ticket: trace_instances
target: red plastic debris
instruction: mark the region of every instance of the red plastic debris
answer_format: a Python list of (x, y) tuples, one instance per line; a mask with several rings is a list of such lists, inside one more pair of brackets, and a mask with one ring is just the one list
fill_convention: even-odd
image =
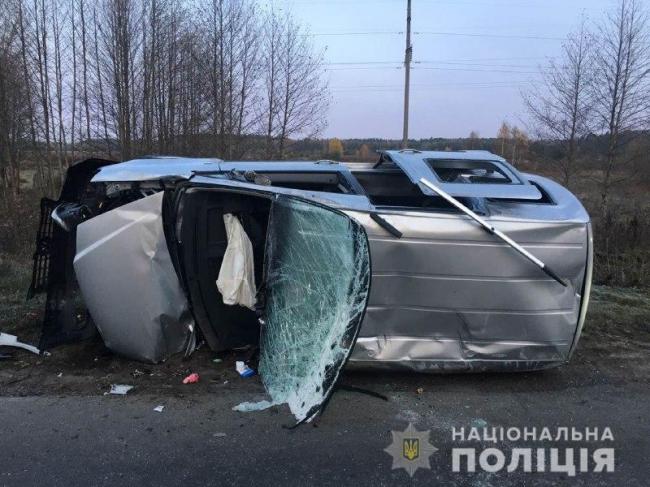
[(191, 374), (184, 378), (182, 382), (184, 383), (182, 384), (187, 384), (198, 383), (200, 378), (198, 373), (191, 373)]

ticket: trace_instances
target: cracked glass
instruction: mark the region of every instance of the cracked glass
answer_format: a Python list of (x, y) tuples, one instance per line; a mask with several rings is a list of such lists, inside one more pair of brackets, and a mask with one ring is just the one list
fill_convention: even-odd
[(343, 214), (327, 208), (281, 196), (272, 203), (266, 252), (266, 302), (264, 323), (262, 328), (259, 372), (273, 404), (287, 403), (298, 422), (311, 420), (329, 396), (356, 340), (368, 297), (370, 278), (370, 266), (367, 237), (362, 226)]

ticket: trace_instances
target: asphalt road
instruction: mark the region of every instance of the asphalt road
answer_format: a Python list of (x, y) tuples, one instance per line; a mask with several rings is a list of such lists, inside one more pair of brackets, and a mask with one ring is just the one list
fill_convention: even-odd
[[(346, 372), (342, 382), (386, 394), (388, 401), (349, 391), (337, 391), (323, 416), (314, 424), (292, 429), (283, 428), (293, 419), (284, 407), (253, 413), (233, 412), (232, 405), (263, 396), (258, 380), (236, 378), (229, 384), (218, 383), (190, 394), (139, 392), (137, 388), (127, 396), (46, 394), (21, 397), (0, 397), (0, 485), (14, 486), (33, 485), (265, 485), (401, 485), (405, 484), (505, 486), (512, 485), (648, 485), (650, 441), (650, 392), (647, 369), (638, 370), (638, 357), (613, 359), (599, 365), (579, 359), (564, 368), (538, 373), (429, 376), (412, 374)], [(513, 447), (604, 446), (615, 448), (615, 472), (577, 474), (573, 478), (563, 473), (499, 472), (452, 473), (451, 448), (469, 445), (452, 440), (452, 428), (470, 427), (544, 427), (611, 428), (615, 441), (565, 444), (505, 441), (496, 445), (509, 457)], [(412, 480), (403, 469), (391, 470), (392, 459), (384, 450), (391, 442), (391, 430), (404, 430), (410, 421), (419, 430), (430, 430), (430, 441), (438, 450), (430, 458), (430, 469), (418, 469)], [(495, 446), (487, 441), (470, 444), (480, 449)], [(165, 405), (162, 413), (152, 410), (156, 405)]]

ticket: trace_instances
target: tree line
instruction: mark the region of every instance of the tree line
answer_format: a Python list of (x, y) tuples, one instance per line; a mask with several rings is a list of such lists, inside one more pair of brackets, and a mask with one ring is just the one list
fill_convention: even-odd
[(313, 47), (307, 29), (289, 16), (262, 7), (253, 0), (199, 0), (188, 2), (169, 0), (4, 0), (0, 13), (0, 186), (6, 196), (20, 191), (21, 165), (29, 160), (36, 168), (35, 182), (46, 192), (55, 192), (67, 165), (85, 153), (128, 159), (139, 155), (176, 153), (238, 159), (246, 155), (252, 138), (264, 158), (283, 158), (290, 137), (316, 135), (323, 127), (330, 94), (323, 73), (323, 54)]
[(599, 154), (589, 153), (590, 177), (597, 181), (602, 216), (608, 219), (613, 188), (636, 174), (634, 170), (640, 160), (647, 161), (647, 155), (641, 148), (646, 147), (650, 125), (650, 43), (648, 13), (639, 0), (622, 0), (597, 23), (583, 20), (562, 46), (562, 56), (556, 61), (551, 62), (542, 70), (542, 81), (523, 95), (535, 136), (550, 142), (555, 142), (561, 153), (555, 160), (560, 171), (562, 182), (570, 187), (575, 183), (580, 158), (585, 156), (585, 148), (593, 145), (594, 137), (606, 139)]

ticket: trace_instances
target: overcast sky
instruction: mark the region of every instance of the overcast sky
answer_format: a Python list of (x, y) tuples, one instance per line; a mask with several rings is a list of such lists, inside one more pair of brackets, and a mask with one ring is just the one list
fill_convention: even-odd
[[(547, 59), (558, 55), (564, 37), (578, 25), (582, 15), (593, 20), (599, 19), (604, 11), (615, 4), (611, 0), (413, 0), (412, 24), (413, 66), (411, 74), (410, 138), (467, 136), (472, 129), (484, 136), (494, 136), (503, 120), (520, 125), (525, 123), (520, 91), (539, 76), (538, 69)], [(309, 26), (316, 46), (325, 51), (332, 101), (328, 115), (328, 126), (322, 136), (347, 138), (360, 137), (401, 138), (403, 97), (406, 0), (273, 0), (277, 8), (288, 9), (297, 20)]]

